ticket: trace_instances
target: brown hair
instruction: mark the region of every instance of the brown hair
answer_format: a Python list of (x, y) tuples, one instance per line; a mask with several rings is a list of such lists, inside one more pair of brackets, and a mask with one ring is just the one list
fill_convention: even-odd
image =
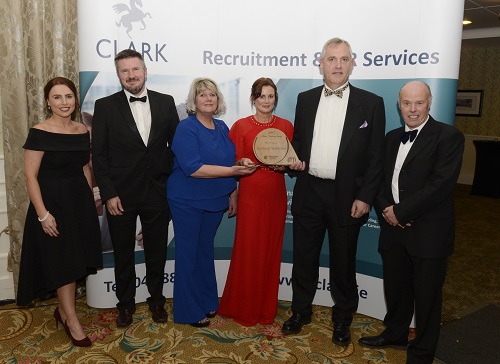
[(251, 102), (253, 106), (253, 102), (261, 96), (262, 90), (264, 86), (269, 86), (273, 88), (275, 93), (275, 100), (274, 107), (273, 111), (277, 107), (278, 103), (278, 95), (277, 88), (274, 82), (270, 78), (266, 78), (262, 77), (262, 78), (257, 79), (253, 84), (251, 88), (250, 102)]
[[(74, 83), (70, 80), (64, 77), (55, 77), (47, 82), (44, 88), (44, 99), (47, 101), (49, 97), (49, 94), (52, 88), (57, 85), (64, 85), (68, 87), (73, 93), (75, 98), (75, 109), (71, 115), (72, 120), (76, 120), (76, 119), (80, 112), (80, 105), (76, 87)], [(47, 103), (46, 103), (45, 107), (47, 115), (51, 115), (51, 111)]]
[(116, 54), (116, 55), (114, 59), (115, 67), (115, 68), (118, 73), (118, 61), (123, 59), (132, 58), (139, 58), (144, 69), (146, 68), (145, 63), (142, 54), (132, 49), (125, 49)]

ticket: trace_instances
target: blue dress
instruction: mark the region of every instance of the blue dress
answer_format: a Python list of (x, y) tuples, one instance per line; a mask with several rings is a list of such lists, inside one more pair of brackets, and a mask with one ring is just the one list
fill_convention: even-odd
[(207, 129), (193, 114), (179, 123), (172, 144), (172, 150), (174, 154), (174, 166), (167, 183), (167, 195), (174, 228), (175, 246), (174, 321), (178, 323), (194, 323), (204, 319), (206, 314), (218, 310), (218, 298), (214, 259), (214, 238), (223, 215), (228, 207), (229, 195), (236, 187), (236, 180), (232, 177), (210, 178), (195, 178), (190, 176), (204, 165), (233, 166), (235, 162), (235, 146), (228, 137), (229, 129), (222, 120), (213, 119), (216, 129)]

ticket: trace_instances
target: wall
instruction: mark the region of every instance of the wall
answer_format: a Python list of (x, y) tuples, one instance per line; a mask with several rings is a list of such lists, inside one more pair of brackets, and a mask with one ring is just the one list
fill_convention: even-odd
[(463, 48), (460, 59), (460, 72), (458, 80), (458, 90), (483, 90), (483, 110), (481, 117), (463, 116), (457, 116), (455, 120), (455, 125), (465, 134), (495, 136), (500, 136), (500, 67), (498, 67), (500, 56), (500, 47), (490, 47), (486, 48)]
[(485, 140), (492, 139), (500, 140), (500, 69), (497, 64), (500, 59), (500, 47), (488, 47), (486, 48), (463, 48), (461, 52), (461, 58), (458, 85), (458, 90), (483, 90), (483, 100), (482, 113), (480, 117), (457, 116), (455, 120), (456, 127), (464, 133), (466, 137), (465, 149), (462, 167), (458, 183), (468, 184), (472, 184), (474, 174), (476, 154), (472, 140), (477, 139)]

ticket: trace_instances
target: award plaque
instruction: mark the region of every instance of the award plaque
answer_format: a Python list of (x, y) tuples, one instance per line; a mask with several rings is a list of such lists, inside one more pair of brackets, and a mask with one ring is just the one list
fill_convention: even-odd
[(254, 140), (253, 149), (255, 156), (262, 164), (267, 165), (288, 166), (299, 160), (290, 142), (285, 134), (281, 130), (274, 128), (268, 128), (258, 133)]

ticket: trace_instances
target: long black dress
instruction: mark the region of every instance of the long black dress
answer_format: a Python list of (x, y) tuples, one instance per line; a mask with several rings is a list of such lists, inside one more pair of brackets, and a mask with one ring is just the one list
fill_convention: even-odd
[(98, 218), (92, 192), (83, 173), (83, 166), (90, 161), (90, 134), (59, 134), (31, 128), (26, 143), (22, 148), (44, 152), (37, 177), (45, 207), (55, 218), (59, 233), (59, 237), (51, 237), (44, 232), (33, 204), (29, 205), (25, 224), (18, 286), (17, 301), (18, 305), (26, 305), (35, 299), (48, 295), (63, 285), (80, 280), (102, 268), (102, 256)]

